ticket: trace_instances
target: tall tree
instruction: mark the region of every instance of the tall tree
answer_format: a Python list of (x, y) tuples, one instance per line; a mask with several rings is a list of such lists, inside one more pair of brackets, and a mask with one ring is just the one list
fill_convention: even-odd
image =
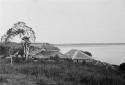
[(14, 24), (13, 27), (8, 30), (7, 30), (6, 34), (5, 34), (1, 37), (1, 41), (5, 43), (11, 42), (11, 41), (15, 36), (19, 35), (19, 36), (22, 41), (22, 45), (24, 49), (24, 56), (27, 60), (28, 59), (29, 51), (30, 44), (31, 42), (35, 42), (36, 36), (35, 38), (35, 33), (32, 28), (27, 26), (25, 22), (18, 22)]

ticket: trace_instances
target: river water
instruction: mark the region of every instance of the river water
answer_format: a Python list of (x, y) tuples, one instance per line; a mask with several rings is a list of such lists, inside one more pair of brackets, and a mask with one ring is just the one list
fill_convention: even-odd
[(98, 60), (112, 64), (117, 64), (118, 65), (122, 63), (123, 62), (125, 62), (125, 45), (89, 45), (91, 46), (87, 45), (82, 45), (74, 46), (71, 45), (67, 46), (57, 46), (60, 48), (62, 53), (65, 53), (72, 49), (76, 49), (86, 51), (88, 51), (92, 53), (94, 59)]

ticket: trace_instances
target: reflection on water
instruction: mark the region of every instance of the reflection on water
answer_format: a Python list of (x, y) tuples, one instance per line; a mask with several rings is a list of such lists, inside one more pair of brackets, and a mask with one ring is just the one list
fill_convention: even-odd
[(94, 58), (98, 60), (99, 60), (113, 64), (119, 64), (123, 62), (125, 62), (125, 45), (97, 45), (93, 46), (95, 45), (91, 46), (80, 45), (78, 46), (58, 46), (61, 50), (62, 53), (65, 53), (72, 49), (80, 49), (78, 50), (88, 51), (92, 53)]

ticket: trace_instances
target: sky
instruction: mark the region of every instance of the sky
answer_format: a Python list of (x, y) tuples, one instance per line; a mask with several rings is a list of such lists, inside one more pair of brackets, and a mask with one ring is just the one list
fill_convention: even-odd
[[(25, 22), (29, 27), (32, 27), (36, 34), (36, 42), (47, 42), (56, 44), (63, 43), (120, 43), (125, 43), (125, 0), (0, 0), (0, 37), (10, 28), (12, 27), (15, 22), (21, 21)], [(12, 40), (17, 41), (16, 37)]]

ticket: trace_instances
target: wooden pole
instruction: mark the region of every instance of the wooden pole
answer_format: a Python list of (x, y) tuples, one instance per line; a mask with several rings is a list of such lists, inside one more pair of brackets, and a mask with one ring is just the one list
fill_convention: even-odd
[(9, 48), (9, 55), (11, 62), (10, 61), (11, 66), (13, 64), (13, 60), (10, 50), (11, 52), (11, 48)]
[(11, 59), (11, 65), (13, 65), (13, 59), (12, 55), (10, 55)]

